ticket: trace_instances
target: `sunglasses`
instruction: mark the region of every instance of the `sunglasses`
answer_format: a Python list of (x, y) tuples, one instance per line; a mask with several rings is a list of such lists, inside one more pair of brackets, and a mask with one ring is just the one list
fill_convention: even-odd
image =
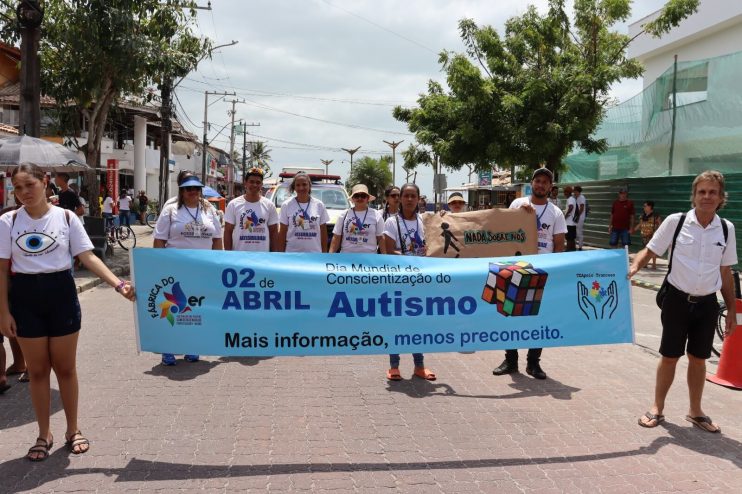
[(389, 194), (389, 196), (387, 197), (397, 198), (401, 197), (400, 196), (399, 192), (394, 194)]
[(368, 199), (369, 197), (367, 194), (363, 193), (358, 193), (354, 195), (351, 197), (354, 199)]
[(183, 190), (188, 192), (195, 191), (200, 191), (201, 189), (201, 187), (197, 186), (186, 186), (181, 188), (183, 189)]

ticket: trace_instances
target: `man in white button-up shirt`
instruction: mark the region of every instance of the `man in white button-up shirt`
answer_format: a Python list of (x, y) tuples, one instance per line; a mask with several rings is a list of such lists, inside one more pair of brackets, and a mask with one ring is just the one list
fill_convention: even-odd
[[(672, 268), (668, 277), (669, 287), (663, 304), (661, 317), (663, 328), (660, 350), (661, 357), (657, 370), (654, 402), (650, 410), (639, 419), (639, 426), (656, 428), (664, 419), (663, 410), (679, 358), (686, 352), (689, 361), (687, 375), (690, 403), (687, 420), (707, 432), (719, 432), (720, 428), (702, 411), (701, 404), (706, 372), (705, 362), (710, 356), (719, 307), (715, 293), (720, 290), (727, 306), (725, 336), (731, 335), (736, 325), (735, 292), (731, 266), (737, 264), (734, 224), (718, 217), (716, 213), (726, 202), (724, 177), (717, 171), (706, 171), (695, 178), (692, 187), (692, 209), (687, 214), (678, 234), (672, 258)], [(635, 258), (629, 270), (630, 278), (650, 261), (652, 255), (661, 255), (672, 245), (672, 239), (682, 215), (677, 213), (667, 217), (645, 248)], [(726, 236), (721, 221), (726, 222)]]

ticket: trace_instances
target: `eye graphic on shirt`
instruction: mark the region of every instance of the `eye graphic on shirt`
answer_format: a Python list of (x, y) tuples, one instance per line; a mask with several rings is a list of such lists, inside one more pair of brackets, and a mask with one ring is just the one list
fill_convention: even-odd
[(43, 252), (48, 249), (56, 243), (56, 240), (47, 234), (38, 232), (30, 232), (20, 235), (16, 240), (16, 245), (24, 251), (29, 253), (36, 254)]

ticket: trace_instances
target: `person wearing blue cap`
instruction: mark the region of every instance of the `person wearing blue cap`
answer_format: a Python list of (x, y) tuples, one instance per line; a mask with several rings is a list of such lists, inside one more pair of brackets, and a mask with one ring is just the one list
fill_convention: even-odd
[[(189, 172), (181, 172), (178, 182), (179, 187), (177, 199), (168, 201), (163, 208), (157, 221), (154, 233), (154, 248), (205, 249), (219, 250), (223, 249), (221, 224), (216, 210), (202, 195), (203, 185), (196, 176)], [(164, 365), (171, 366), (176, 364), (175, 356), (170, 353), (162, 353), (162, 361)], [(186, 361), (195, 362), (199, 360), (199, 355), (185, 355)]]

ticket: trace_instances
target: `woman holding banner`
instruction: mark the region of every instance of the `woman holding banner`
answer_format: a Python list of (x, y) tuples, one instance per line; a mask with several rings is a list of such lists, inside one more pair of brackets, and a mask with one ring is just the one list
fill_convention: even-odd
[[(425, 235), (422, 218), (418, 212), (418, 202), (420, 198), (420, 192), (417, 185), (409, 183), (402, 186), (401, 191), (401, 208), (400, 213), (386, 220), (384, 232), (387, 253), (397, 255), (420, 256), (424, 257), (426, 253)], [(436, 380), (436, 375), (424, 366), (424, 355), (420, 353), (413, 353), (414, 369), (413, 376), (432, 381)], [(390, 354), (390, 368), (387, 372), (387, 379), (397, 381), (402, 379), (399, 370), (400, 354)]]
[(335, 253), (340, 249), (345, 253), (366, 253), (375, 254), (379, 249), (382, 254), (386, 253), (386, 245), (383, 241), (384, 223), (380, 213), (368, 207), (369, 202), (375, 200), (375, 197), (369, 194), (367, 186), (362, 184), (357, 184), (352, 189), (351, 196), (354, 206), (345, 212), (336, 223), (333, 232), (333, 238), (329, 249), (329, 253)]
[(134, 288), (130, 283), (120, 280), (93, 253), (93, 246), (76, 214), (47, 203), (44, 181), (44, 172), (35, 164), (25, 163), (16, 167), (11, 174), (15, 195), (24, 205), (17, 210), (4, 214), (0, 219), (0, 332), (7, 337), (16, 337), (23, 351), (30, 379), (31, 398), (39, 429), (38, 438), (25, 457), (31, 461), (42, 461), (48, 458), (54, 440), (50, 430), (50, 375), (52, 368), (56, 375), (66, 419), (65, 445), (72, 454), (82, 454), (89, 450), (89, 442), (78, 429), (78, 382), (76, 370), (76, 353), (81, 320), (81, 312), (75, 284), (71, 271), (73, 256), (78, 256), (83, 265), (130, 301), (134, 299)]
[[(223, 250), (221, 224), (215, 208), (202, 195), (203, 185), (194, 174), (181, 172), (178, 177), (179, 186), (177, 200), (169, 200), (163, 208), (155, 226), (153, 248), (201, 249)], [(171, 366), (176, 365), (176, 360), (174, 354), (168, 353), (162, 353), (162, 365)], [(199, 355), (185, 355), (185, 359), (190, 362), (195, 362), (199, 360)]]
[(278, 252), (291, 252), (324, 253), (328, 252), (328, 234), (325, 226), (329, 220), (329, 216), (322, 201), (312, 197), (311, 192), (312, 185), (310, 177), (304, 172), (298, 172), (294, 177), (290, 187), (290, 192), (297, 194), (282, 203), (279, 216)]

